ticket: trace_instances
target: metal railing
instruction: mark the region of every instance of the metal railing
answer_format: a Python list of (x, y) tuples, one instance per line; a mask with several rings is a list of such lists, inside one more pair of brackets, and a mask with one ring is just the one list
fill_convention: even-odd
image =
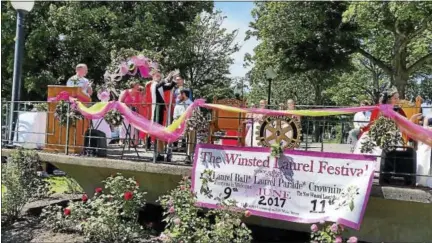
[[(109, 158), (151, 162), (160, 162), (180, 164), (191, 164), (195, 146), (203, 140), (209, 140), (209, 133), (199, 134), (194, 131), (188, 131), (175, 143), (162, 143), (136, 130), (125, 121), (117, 128), (112, 128), (103, 119), (87, 121), (87, 126), (74, 126), (68, 122), (65, 126), (54, 126), (57, 122), (52, 113), (41, 109), (48, 106), (46, 102), (16, 102), (16, 121), (13, 141), (9, 141), (10, 128), (9, 130), (10, 102), (2, 102), (2, 147), (11, 147), (16, 146), (75, 156), (105, 156)], [(340, 116), (318, 117), (301, 117), (300, 126), (302, 135), (298, 149), (309, 151), (352, 153), (353, 145), (349, 143), (350, 132), (353, 128), (353, 115), (342, 115)], [(416, 175), (416, 151), (410, 148), (401, 148), (399, 153), (389, 156), (390, 153), (375, 155), (383, 160), (380, 172), (376, 174), (381, 184), (392, 182), (400, 178), (400, 185), (414, 186), (416, 177), (424, 176), (432, 179), (432, 175)], [(246, 134), (251, 135), (250, 140), (256, 139), (259, 126), (250, 126), (251, 131), (248, 133), (246, 124), (248, 120), (245, 116), (233, 117), (217, 117), (226, 120), (232, 119), (245, 129), (241, 131), (218, 130), (213, 143), (233, 145), (238, 145), (237, 141), (241, 139), (246, 140)], [(212, 120), (212, 111), (200, 108), (204, 114), (210, 127)], [(131, 107), (141, 106), (150, 113), (151, 104), (138, 104)], [(55, 142), (49, 143), (47, 138), (56, 134), (60, 134)], [(163, 117), (168, 125), (172, 117)], [(250, 144), (243, 142), (242, 146), (256, 146), (254, 143)], [(229, 139), (225, 139), (230, 132), (235, 132)], [(160, 109), (162, 104), (154, 104)], [(48, 127), (56, 127), (48, 132)], [(80, 137), (84, 137), (84, 141), (79, 141)], [(307, 108), (324, 108), (316, 106)], [(239, 139), (233, 139), (237, 135)]]

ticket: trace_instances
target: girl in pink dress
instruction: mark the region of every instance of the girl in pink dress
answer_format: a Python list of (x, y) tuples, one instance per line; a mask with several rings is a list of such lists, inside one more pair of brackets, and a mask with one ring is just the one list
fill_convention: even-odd
[[(146, 117), (147, 112), (144, 105), (144, 100), (145, 102), (144, 95), (144, 88), (137, 82), (132, 82), (131, 84), (131, 88), (123, 91), (120, 96), (119, 99), (120, 102), (124, 103), (130, 107), (131, 107), (132, 111), (136, 112), (140, 115), (144, 117)], [(133, 128), (131, 130), (131, 137), (134, 138), (134, 146), (138, 145), (138, 142), (139, 138), (144, 138), (145, 134)]]

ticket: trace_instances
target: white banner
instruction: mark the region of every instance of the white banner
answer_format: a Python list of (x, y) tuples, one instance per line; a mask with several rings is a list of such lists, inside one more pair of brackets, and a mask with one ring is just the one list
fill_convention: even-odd
[[(192, 178), (192, 190), (197, 193), (199, 206), (215, 208), (218, 202), (215, 197), (236, 200), (237, 206), (248, 209), (253, 215), (301, 223), (315, 223), (323, 220), (337, 222), (355, 229), (359, 229), (366, 207), (372, 185), (375, 157), (363, 155), (287, 150), (279, 159), (270, 156), (270, 148), (228, 147), (206, 144), (199, 144), (196, 149)], [(201, 175), (207, 169), (214, 173), (207, 185), (214, 197), (210, 198), (201, 192), (202, 184)]]

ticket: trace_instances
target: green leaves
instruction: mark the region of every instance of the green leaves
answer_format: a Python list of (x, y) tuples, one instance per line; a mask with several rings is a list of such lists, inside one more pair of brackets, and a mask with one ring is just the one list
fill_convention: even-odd
[[(144, 49), (164, 53), (185, 36), (185, 26), (194, 21), (195, 17), (203, 11), (210, 11), (213, 7), (213, 2), (190, 2), (186, 3), (172, 2), (75, 2), (71, 1), (51, 2), (43, 2), (37, 1), (33, 11), (27, 15), (25, 25), (26, 29), (25, 52), (23, 68), (23, 85), (25, 89), (21, 98), (31, 100), (45, 100), (47, 85), (52, 84), (65, 84), (67, 78), (73, 75), (75, 65), (79, 63), (86, 63), (89, 68), (89, 78), (95, 81), (95, 85), (103, 83), (103, 74), (110, 61), (110, 51), (123, 48)], [(2, 49), (1, 53), (3, 61), (2, 66), (2, 93), (6, 98), (10, 97), (12, 78), (16, 12), (11, 6), (9, 2), (2, 2)]]
[[(255, 97), (257, 92), (262, 99), (266, 94), (254, 84), (265, 81), (264, 70), (271, 65), (279, 71), (275, 83), (277, 91), (287, 87), (283, 93), (290, 98), (298, 98), (298, 103), (308, 104), (307, 99), (297, 94), (304, 93), (300, 87), (305, 84), (310, 86), (305, 89), (311, 91), (316, 105), (324, 102), (323, 91), (331, 88), (326, 96), (339, 105), (351, 105), (365, 98), (378, 102), (376, 91), (382, 81), (391, 81), (398, 89), (403, 98), (408, 92), (409, 80), (414, 80), (419, 73), (430, 73), (428, 66), (432, 60), (432, 50), (430, 49), (432, 16), (432, 5), (427, 3), (411, 2), (258, 2), (252, 13), (254, 20), (250, 25), (252, 29), (248, 33), (248, 38), (255, 35), (261, 42), (254, 50), (255, 54), (245, 56), (248, 65), (254, 65), (251, 74), (253, 86), (251, 95)], [(297, 81), (300, 77), (292, 78), (293, 74), (301, 76), (309, 76), (308, 84), (304, 81)], [(278, 94), (272, 91), (271, 95), (279, 102)], [(326, 82), (319, 81), (323, 78), (327, 78)], [(297, 95), (293, 94), (292, 90), (296, 90)]]

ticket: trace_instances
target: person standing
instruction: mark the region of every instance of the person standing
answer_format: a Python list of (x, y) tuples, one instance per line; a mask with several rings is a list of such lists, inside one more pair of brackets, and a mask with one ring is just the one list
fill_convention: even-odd
[[(152, 72), (152, 81), (148, 82), (145, 87), (146, 93), (145, 100), (146, 98), (146, 103), (150, 105), (150, 111), (148, 114), (150, 120), (166, 127), (169, 123), (167, 119), (172, 114), (174, 99), (172, 92), (177, 83), (171, 81), (173, 75), (172, 71), (165, 80), (163, 80), (160, 72), (156, 68)], [(163, 150), (164, 142), (159, 141), (157, 145), (157, 150), (158, 154), (156, 158), (158, 161), (163, 160), (163, 156), (161, 154)], [(150, 143), (149, 139), (147, 142)]]
[[(173, 118), (175, 119), (173, 120), (179, 119), (182, 114), (186, 112), (186, 110), (192, 103), (192, 102), (189, 98), (189, 93), (185, 90), (181, 90), (179, 96), (176, 98), (178, 98), (178, 102), (175, 106)], [(188, 140), (189, 144), (188, 148), (194, 147), (190, 143), (194, 141), (190, 139), (195, 138), (190, 135), (193, 131), (189, 132), (190, 131), (185, 131), (188, 133), (184, 135), (187, 135), (189, 138)], [(183, 135), (182, 141), (182, 145), (181, 143), (182, 148), (186, 148), (186, 140), (184, 136)], [(174, 150), (176, 150), (178, 146), (178, 142), (173, 142)], [(189, 157), (191, 153), (190, 148), (187, 152)]]
[[(294, 100), (293, 99), (289, 99), (287, 102), (288, 111), (289, 110), (296, 110), (296, 104)], [(300, 116), (293, 115), (290, 117), (297, 119), (298, 122), (301, 122), (301, 120)]]
[(175, 97), (176, 101), (176, 104), (178, 104), (180, 100), (179, 97), (180, 97), (180, 93), (182, 90), (186, 90), (189, 94), (188, 99), (192, 101), (193, 101), (193, 97), (192, 90), (189, 88), (185, 87), (185, 82), (183, 77), (179, 75), (175, 77), (175, 81), (177, 85), (177, 87), (174, 92)]
[[(121, 92), (119, 99), (120, 102), (124, 103), (130, 107), (131, 107), (132, 111), (136, 112), (141, 115), (144, 116), (146, 115), (146, 110), (143, 104), (144, 102), (144, 96), (143, 92), (144, 88), (137, 81), (133, 80), (130, 84), (130, 89), (127, 89)], [(131, 127), (130, 134), (133, 144), (132, 146), (134, 147), (138, 146), (139, 142), (139, 139), (141, 139), (145, 137), (145, 136), (144, 132), (140, 132), (136, 129)], [(124, 129), (123, 125), (121, 129)]]
[(70, 78), (67, 82), (67, 87), (81, 87), (83, 92), (84, 93), (89, 96), (91, 96), (93, 92), (91, 85), (89, 81), (85, 76), (87, 75), (88, 71), (87, 65), (85, 64), (78, 64), (75, 69), (76, 73), (75, 75)]
[[(352, 147), (351, 146), (352, 151), (358, 140), (360, 134), (363, 129), (368, 125), (370, 118), (370, 112), (368, 111), (364, 111), (362, 112), (358, 112), (354, 115), (354, 119), (353, 124), (354, 124), (354, 128), (349, 131), (348, 142)], [(368, 105), (368, 101), (362, 101), (359, 106), (364, 106)]]

